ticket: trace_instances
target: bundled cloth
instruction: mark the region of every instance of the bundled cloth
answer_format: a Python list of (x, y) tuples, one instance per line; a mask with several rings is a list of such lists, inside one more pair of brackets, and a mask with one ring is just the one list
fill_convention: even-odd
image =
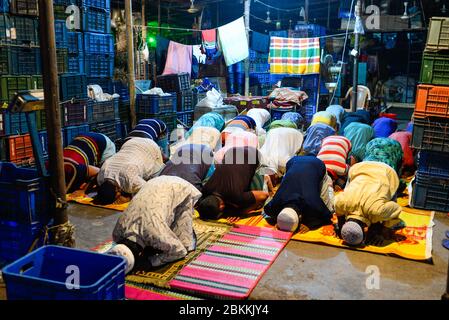
[(95, 101), (100, 102), (109, 101), (120, 97), (120, 95), (116, 94), (110, 95), (112, 94), (104, 93), (102, 87), (98, 85), (89, 85), (88, 88), (88, 97), (95, 100)]
[(306, 100), (309, 96), (303, 91), (296, 91), (289, 88), (277, 88), (270, 94), (270, 98), (276, 100), (273, 102), (275, 106), (283, 106), (282, 102), (283, 103), (288, 103), (285, 107), (300, 105), (302, 101)]
[(232, 22), (218, 28), (218, 32), (220, 45), (227, 66), (229, 66), (239, 62), (245, 59), (249, 56), (249, 52), (248, 41), (243, 17)]
[(275, 74), (316, 74), (320, 72), (320, 38), (289, 38), (271, 37), (270, 50), (270, 73)]
[(157, 87), (156, 87), (149, 90), (143, 92), (143, 94), (148, 95), (154, 95), (165, 96), (169, 96), (172, 94), (168, 93), (164, 93), (162, 89)]

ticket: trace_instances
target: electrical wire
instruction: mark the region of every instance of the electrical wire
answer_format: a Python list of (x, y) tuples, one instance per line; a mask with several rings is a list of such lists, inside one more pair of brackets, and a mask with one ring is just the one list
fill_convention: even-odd
[(254, 0), (255, 3), (258, 3), (265, 6), (266, 7), (274, 10), (286, 12), (291, 12), (300, 11), (301, 9), (301, 7), (293, 9), (288, 9), (278, 8), (265, 3), (259, 0)]

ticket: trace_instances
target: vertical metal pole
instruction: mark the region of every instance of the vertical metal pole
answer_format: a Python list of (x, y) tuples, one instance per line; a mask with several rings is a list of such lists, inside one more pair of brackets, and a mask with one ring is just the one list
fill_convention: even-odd
[(130, 94), (130, 105), (131, 127), (134, 128), (136, 124), (135, 98), (136, 99), (135, 92), (136, 94), (135, 85), (135, 69), (134, 44), (133, 29), (132, 6), (132, 0), (126, 0), (125, 3), (126, 28), (127, 38), (128, 62), (128, 82)]
[(305, 0), (305, 22), (307, 25), (309, 18), (309, 0)]
[(160, 30), (161, 24), (161, 7), (160, 0), (158, 0), (158, 35), (162, 34), (161, 33), (161, 28)]
[[(250, 18), (250, 0), (245, 0), (244, 5), (244, 10), (245, 22), (246, 32), (248, 40), (249, 42)], [(249, 84), (250, 86), (249, 75), (250, 63), (249, 56), (245, 61), (245, 96), (249, 96)]]
[[(141, 20), (142, 18), (142, 37), (145, 44), (147, 45), (147, 38), (146, 19), (146, 0), (140, 0), (142, 1), (141, 5), (142, 9), (141, 8), (142, 11), (141, 16), (142, 14)], [(143, 73), (144, 80), (148, 79), (147, 78), (147, 68), (148, 64), (144, 64)]]
[[(354, 57), (353, 80), (353, 89), (352, 106), (351, 111), (353, 112), (357, 110), (358, 88), (358, 78), (359, 56), (360, 35), (356, 30), (355, 32), (355, 44), (354, 49), (356, 53)], [(355, 13), (356, 17), (361, 17), (361, 15), (362, 5), (360, 0), (358, 0), (355, 9)]]
[(68, 222), (66, 196), (66, 192), (61, 133), (61, 121), (59, 99), (59, 91), (58, 74), (56, 50), (54, 20), (53, 1), (49, 0), (39, 0), (40, 46), (45, 103), (46, 121), (48, 136), (48, 143), (49, 163), (51, 170), (51, 174), (50, 178), (51, 184), (51, 190), (55, 198), (56, 204), (56, 209), (54, 213), (54, 224), (58, 226)]

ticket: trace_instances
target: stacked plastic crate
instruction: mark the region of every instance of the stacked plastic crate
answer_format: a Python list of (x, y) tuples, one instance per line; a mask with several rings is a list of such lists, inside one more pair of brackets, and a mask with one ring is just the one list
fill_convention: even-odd
[[(254, 96), (265, 96), (271, 88), (269, 81), (270, 79), (269, 74), (268, 53), (261, 53), (250, 49), (249, 61), (250, 61), (249, 69), (250, 79), (250, 93)], [(244, 95), (245, 75), (245, 62), (243, 61), (228, 67), (228, 81), (227, 85), (229, 93), (234, 94), (239, 93)]]
[(426, 48), (423, 57), (420, 84), (417, 89), (413, 131), (412, 146), (419, 150), (418, 165), (411, 201), (412, 206), (418, 208), (448, 212), (449, 208), (449, 73), (449, 18), (431, 18)]
[[(181, 74), (164, 75), (158, 76), (157, 79), (156, 86), (162, 89), (166, 93), (170, 93), (172, 97), (159, 97), (158, 99), (167, 105), (167, 107), (164, 112), (164, 118), (170, 132), (176, 128), (178, 119), (189, 128), (193, 125), (195, 103), (194, 102), (194, 96), (191, 87), (191, 81), (189, 73), (179, 73)], [(173, 102), (175, 106), (172, 112), (175, 112), (170, 114), (170, 108), (168, 105)], [(157, 115), (155, 115), (156, 119)]]
[[(0, 118), (0, 160), (13, 162), (19, 165), (31, 165), (34, 161), (32, 147), (25, 115), (20, 113), (10, 113), (6, 110), (12, 98), (17, 91), (37, 88), (42, 83), (42, 79), (39, 75), (41, 71), (40, 53), (39, 49), (38, 8), (36, 0), (0, 0)], [(31, 116), (36, 117), (38, 129), (44, 129), (46, 124), (42, 122), (41, 110)]]

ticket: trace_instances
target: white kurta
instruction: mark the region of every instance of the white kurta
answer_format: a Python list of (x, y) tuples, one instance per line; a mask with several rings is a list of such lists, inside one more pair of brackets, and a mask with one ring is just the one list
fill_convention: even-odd
[(163, 252), (150, 258), (152, 266), (159, 266), (185, 257), (188, 252), (195, 249), (193, 224), (194, 206), (202, 195), (193, 185), (178, 177), (168, 176), (160, 176), (147, 182), (137, 195), (133, 199), (128, 207), (118, 221), (113, 232), (113, 238), (115, 242), (126, 239), (135, 242), (144, 248), (150, 247)]
[(127, 193), (134, 194), (138, 192), (145, 183), (148, 180), (155, 175), (162, 169), (164, 165), (161, 151), (158, 145), (152, 139), (134, 137), (125, 143), (119, 152), (105, 161), (99, 172), (97, 180), (100, 186), (106, 179), (110, 179), (116, 182), (122, 190)]
[(280, 174), (284, 174), (287, 162), (300, 151), (303, 143), (304, 137), (301, 131), (291, 128), (276, 128), (269, 131), (264, 144), (260, 150), (261, 156), (261, 165), (269, 168)]

